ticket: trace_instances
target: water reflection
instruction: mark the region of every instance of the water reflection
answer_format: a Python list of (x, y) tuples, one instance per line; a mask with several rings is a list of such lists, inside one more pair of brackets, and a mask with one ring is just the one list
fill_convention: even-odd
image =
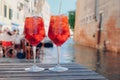
[[(107, 52), (96, 50), (96, 49), (83, 46), (77, 45), (79, 44), (74, 44), (74, 42), (71, 38), (65, 42), (61, 47), (60, 62), (61, 63), (67, 63), (76, 62), (85, 66), (99, 73), (104, 76), (110, 80), (120, 80), (120, 53)], [(40, 63), (46, 63), (50, 64), (53, 63), (57, 63), (57, 50), (55, 44), (53, 48), (44, 48), (44, 53), (42, 54), (40, 54), (40, 58), (39, 59)], [(13, 60), (6, 58), (4, 58), (0, 60), (1, 62), (5, 61), (3, 62), (15, 62), (13, 61), (18, 62), (16, 61), (21, 62), (23, 61), (19, 60), (15, 60), (11, 59)]]
[[(107, 52), (101, 51), (96, 49), (83, 46), (77, 45), (79, 44), (74, 44), (74, 42), (71, 38), (61, 46), (60, 62), (61, 63), (67, 63), (76, 62), (85, 66), (99, 73), (104, 76), (110, 80), (120, 80), (120, 53)], [(44, 49), (45, 53), (43, 58), (42, 63), (57, 63), (57, 50), (55, 44), (53, 48), (48, 48), (50, 49), (46, 48)]]
[(86, 66), (91, 69), (103, 75), (109, 79), (110, 80), (120, 80), (120, 61), (119, 63), (120, 59), (120, 53), (106, 52), (100, 51), (92, 48), (81, 46), (76, 44), (74, 45), (75, 49), (75, 61)]
[[(61, 46), (60, 51), (60, 63), (69, 63), (74, 61), (74, 44), (72, 39), (70, 39), (67, 41)], [(54, 44), (53, 48), (44, 48), (44, 56), (42, 60), (39, 60), (43, 63), (57, 63), (57, 46), (55, 45)], [(42, 56), (41, 54), (40, 56)]]

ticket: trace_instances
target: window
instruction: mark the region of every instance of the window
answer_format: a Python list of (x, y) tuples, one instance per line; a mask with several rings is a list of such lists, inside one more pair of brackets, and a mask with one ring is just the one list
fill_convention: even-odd
[(12, 19), (12, 9), (9, 9), (9, 19)]
[(34, 5), (36, 5), (36, 0), (34, 0)]
[(27, 2), (29, 2), (29, 0), (24, 0)]
[(4, 17), (7, 17), (7, 7), (8, 6), (4, 5)]
[(103, 17), (104, 19), (103, 13), (101, 13), (99, 14), (100, 20), (100, 25), (99, 29), (102, 30), (104, 29), (103, 22), (104, 22), (103, 19), (104, 21)]
[(19, 13), (17, 13), (17, 19), (19, 19)]
[(98, 10), (99, 0), (95, 0), (95, 16), (96, 22), (98, 19)]

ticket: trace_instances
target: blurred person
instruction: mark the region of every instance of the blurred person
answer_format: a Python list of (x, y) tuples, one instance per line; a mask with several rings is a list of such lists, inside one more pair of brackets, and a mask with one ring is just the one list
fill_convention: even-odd
[(3, 50), (4, 50), (3, 55), (3, 57), (6, 57), (7, 55), (7, 53), (10, 47), (13, 47), (12, 38), (13, 37), (11, 32), (9, 26), (4, 26), (2, 30), (1, 38)]
[(24, 35), (18, 33), (20, 32), (18, 30), (14, 30), (13, 33), (14, 37), (15, 35), (14, 39), (15, 37), (14, 41), (15, 45), (15, 49), (17, 50), (17, 53), (21, 51), (22, 47), (22, 39), (24, 39)]

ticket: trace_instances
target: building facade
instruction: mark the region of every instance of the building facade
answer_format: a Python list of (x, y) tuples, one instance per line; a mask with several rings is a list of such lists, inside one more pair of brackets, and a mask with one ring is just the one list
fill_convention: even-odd
[[(49, 4), (48, 3), (46, 0), (43, 0), (42, 7), (41, 6), (41, 11), (40, 11), (44, 20), (45, 29), (46, 33), (47, 36), (48, 33), (49, 25), (51, 13)], [(40, 1), (41, 0), (39, 0), (39, 1)]]
[(8, 25), (13, 28), (19, 28), (20, 32), (23, 32), (24, 27), (24, 23), (25, 17), (26, 17), (31, 15), (30, 13), (32, 12), (32, 15), (34, 15), (39, 16), (40, 13), (44, 14), (43, 15), (44, 20), (45, 18), (44, 22), (45, 20), (45, 26), (46, 24), (48, 28), (49, 22), (48, 24), (50, 13), (50, 9), (49, 5), (46, 0), (0, 0), (0, 26)]
[(105, 50), (109, 50), (117, 52), (120, 52), (120, 35), (120, 0), (78, 0), (77, 3), (76, 17), (75, 28), (74, 36), (75, 42), (76, 42), (83, 45), (95, 48), (97, 48)]
[(7, 25), (12, 29), (17, 28), (15, 29), (19, 28), (19, 26), (23, 28), (24, 20), (25, 16), (24, 13), (25, 15), (24, 8), (25, 8), (24, 4), (27, 3), (28, 5), (28, 1), (26, 0), (0, 0), (0, 5), (1, 3), (0, 8), (0, 25), (2, 26)]

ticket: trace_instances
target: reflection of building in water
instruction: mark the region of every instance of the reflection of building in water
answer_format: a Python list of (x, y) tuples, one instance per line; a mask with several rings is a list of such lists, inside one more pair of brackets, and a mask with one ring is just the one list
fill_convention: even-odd
[(120, 76), (119, 78), (120, 72), (120, 55), (119, 53), (109, 52), (105, 52), (105, 53), (102, 51), (96, 50), (92, 48), (82, 46), (78, 45), (75, 45), (75, 60), (76, 62), (88, 67), (89, 68), (103, 75), (107, 78), (111, 80), (120, 80)]
[(96, 53), (95, 55), (96, 51), (93, 49), (84, 47), (84, 46), (75, 45), (75, 60), (76, 62), (88, 67), (93, 70), (96, 70), (96, 60), (97, 62)]
[(120, 61), (119, 63), (120, 58), (120, 54), (111, 52), (106, 52), (105, 54), (101, 53), (100, 52), (100, 56), (101, 60), (100, 58), (100, 64), (101, 66), (98, 70), (99, 72), (104, 74), (108, 79), (113, 80), (120, 80), (120, 63), (119, 65)]
[(76, 17), (75, 30), (74, 37), (76, 42), (83, 45), (92, 47), (96, 48), (105, 49), (111, 50), (116, 52), (120, 52), (120, 45), (119, 40), (120, 42), (120, 35), (119, 37), (120, 31), (120, 0), (77, 0), (77, 4)]

